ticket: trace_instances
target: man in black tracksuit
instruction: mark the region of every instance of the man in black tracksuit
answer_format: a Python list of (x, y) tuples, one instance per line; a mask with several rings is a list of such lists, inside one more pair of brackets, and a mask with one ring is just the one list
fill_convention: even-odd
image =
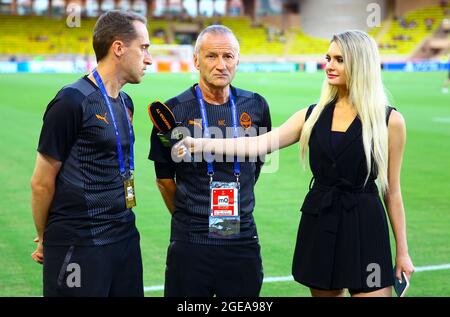
[(153, 62), (147, 50), (150, 44), (145, 18), (131, 12), (109, 11), (99, 18), (94, 29), (93, 44), (99, 66), (92, 73), (61, 89), (47, 107), (39, 141), (35, 170), (32, 179), (32, 210), (38, 236), (38, 245), (31, 257), (37, 262), (43, 264), (43, 296), (143, 296), (142, 264), (138, 230), (135, 225), (135, 216), (132, 210), (135, 201), (133, 180), (134, 162), (133, 152), (134, 134), (132, 125), (133, 103), (128, 95), (120, 91), (124, 83), (140, 83), (145, 67)]
[[(208, 164), (204, 161), (175, 163), (172, 157), (170, 148), (165, 147), (157, 135), (158, 131), (154, 128), (152, 133), (149, 159), (154, 161), (158, 186), (168, 209), (172, 215), (170, 244), (167, 255), (165, 287), (165, 296), (173, 297), (200, 296), (241, 296), (254, 297), (259, 296), (263, 278), (262, 262), (256, 227), (252, 213), (255, 205), (254, 187), (263, 164), (262, 160), (239, 162), (237, 168), (233, 158), (220, 162), (216, 161)], [(232, 131), (238, 131), (238, 136), (249, 135), (266, 132), (271, 129), (271, 119), (267, 102), (260, 95), (231, 86), (239, 58), (239, 45), (234, 35), (228, 28), (215, 25), (207, 28), (199, 35), (195, 49), (194, 61), (200, 72), (199, 84), (192, 87), (166, 102), (178, 121), (194, 135), (194, 129), (208, 130), (217, 137), (233, 137)], [(239, 183), (239, 216), (232, 218), (239, 220), (228, 227), (220, 217), (211, 218), (211, 180), (226, 185)], [(239, 175), (238, 183), (235, 174), (237, 170)], [(220, 221), (214, 225), (211, 219)], [(200, 104), (205, 105), (203, 114)], [(207, 120), (208, 127), (203, 126)]]

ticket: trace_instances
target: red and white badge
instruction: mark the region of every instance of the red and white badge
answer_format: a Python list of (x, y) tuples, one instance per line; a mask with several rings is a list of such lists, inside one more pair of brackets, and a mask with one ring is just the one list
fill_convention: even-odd
[(234, 183), (222, 183), (220, 187), (211, 187), (211, 216), (216, 217), (222, 217), (239, 216), (238, 197), (238, 189)]

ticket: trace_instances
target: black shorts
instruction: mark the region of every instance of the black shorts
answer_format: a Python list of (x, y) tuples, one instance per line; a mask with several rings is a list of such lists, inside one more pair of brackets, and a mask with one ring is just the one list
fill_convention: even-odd
[(259, 244), (255, 243), (243, 245), (223, 246), (203, 245), (177, 241), (172, 241), (168, 248), (165, 278), (165, 287), (164, 296), (169, 297), (211, 297), (215, 295), (219, 297), (258, 297), (260, 292), (263, 280), (263, 270)]
[(45, 297), (53, 297), (57, 296), (68, 297), (78, 296), (85, 297), (143, 297), (143, 275), (140, 245), (140, 236), (138, 234), (116, 243), (102, 246), (44, 246), (43, 292)]

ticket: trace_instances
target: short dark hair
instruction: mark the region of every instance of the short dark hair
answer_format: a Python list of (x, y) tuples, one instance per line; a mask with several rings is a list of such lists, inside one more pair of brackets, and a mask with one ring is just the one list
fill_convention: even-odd
[(119, 39), (127, 43), (128, 43), (135, 39), (137, 35), (133, 22), (138, 21), (147, 24), (146, 18), (136, 13), (130, 11), (116, 10), (112, 10), (106, 12), (99, 17), (94, 27), (93, 36), (93, 46), (97, 61), (98, 62), (106, 56), (113, 42)]

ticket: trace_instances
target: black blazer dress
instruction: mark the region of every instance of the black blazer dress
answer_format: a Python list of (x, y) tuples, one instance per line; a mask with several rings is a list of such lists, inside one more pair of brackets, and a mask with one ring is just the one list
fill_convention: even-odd
[[(362, 124), (358, 117), (352, 122), (335, 151), (331, 150), (331, 127), (335, 101), (326, 106), (313, 128), (309, 143), (309, 161), (313, 176), (309, 190), (301, 207), (302, 214), (299, 226), (293, 261), (292, 273), (296, 281), (306, 286), (318, 289), (330, 290), (347, 288), (352, 289), (370, 289), (375, 282), (379, 288), (391, 286), (394, 280), (388, 227), (385, 210), (381, 201), (375, 181), (377, 174), (373, 167), (366, 185), (364, 184), (367, 173), (366, 161), (362, 141)], [(306, 113), (308, 118), (315, 105), (311, 105)], [(387, 110), (386, 123), (392, 108), (388, 106)], [(373, 278), (375, 270), (380, 273), (377, 280)]]

